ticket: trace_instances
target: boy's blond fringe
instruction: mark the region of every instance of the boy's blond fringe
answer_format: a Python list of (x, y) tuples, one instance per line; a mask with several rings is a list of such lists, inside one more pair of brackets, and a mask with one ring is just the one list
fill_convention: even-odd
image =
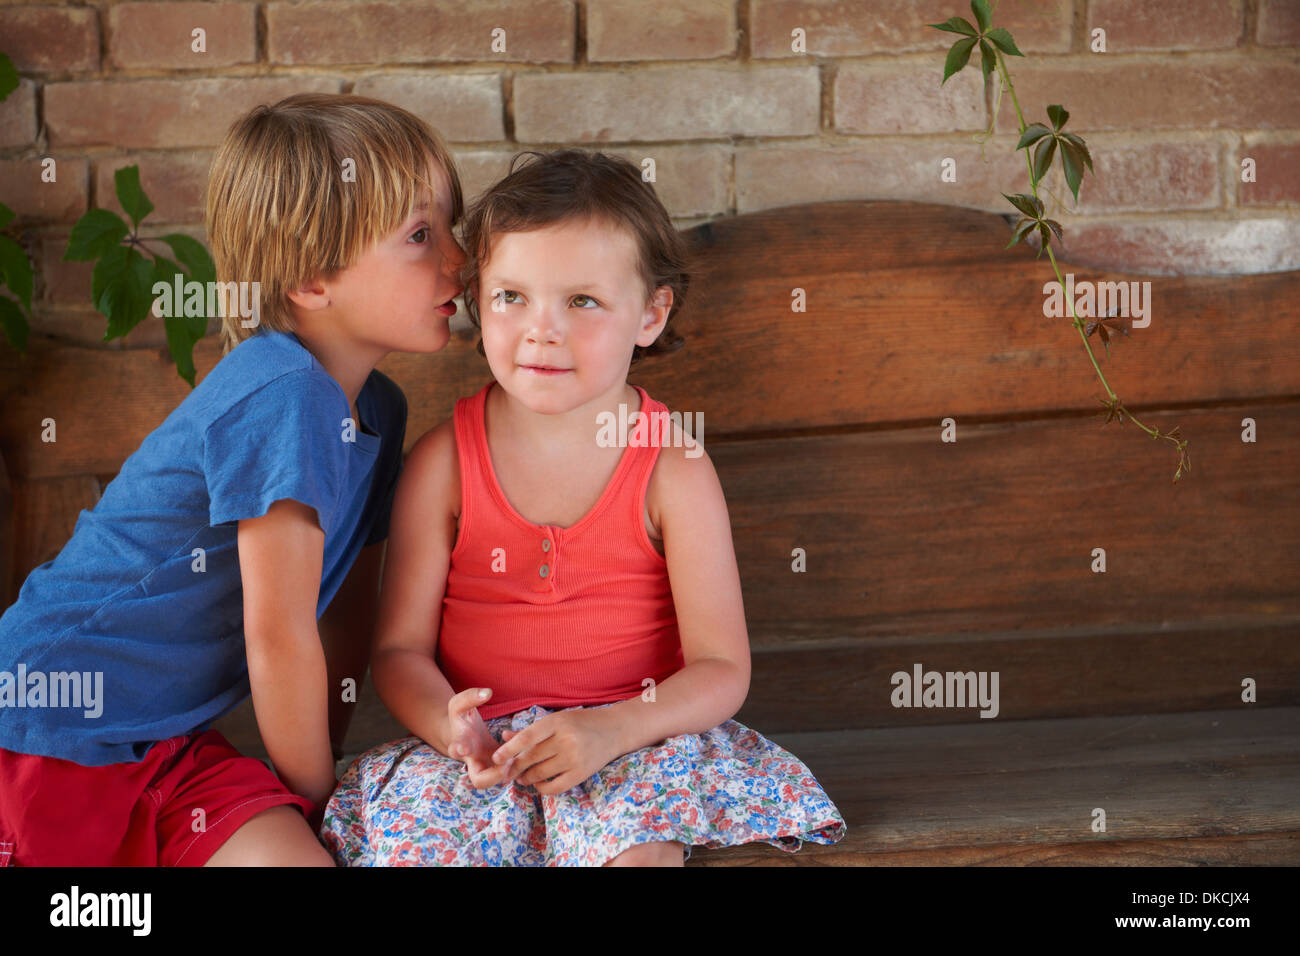
[[(258, 106), (233, 124), (211, 163), (206, 196), (206, 226), (218, 282), (259, 282), (260, 320), (256, 328), (244, 328), (237, 308), (226, 308), (222, 323), (223, 355), (259, 330), (294, 331), (287, 293), (314, 277), (331, 275), (354, 264), (366, 250), (401, 226), (425, 195), (438, 203), (428, 156), (445, 170), (452, 192), (452, 224), (463, 216), (463, 194), (454, 162), (436, 130), (410, 112), (383, 101), (349, 94), (305, 93), (291, 96), (271, 106)], [(345, 158), (355, 162), (355, 183), (342, 179)]]

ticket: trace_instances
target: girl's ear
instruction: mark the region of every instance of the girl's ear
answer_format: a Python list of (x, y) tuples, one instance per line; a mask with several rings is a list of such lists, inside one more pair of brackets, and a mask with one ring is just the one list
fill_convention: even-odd
[(666, 324), (674, 299), (673, 290), (668, 286), (663, 286), (657, 289), (651, 301), (646, 307), (636, 344), (642, 347), (648, 346), (656, 340)]

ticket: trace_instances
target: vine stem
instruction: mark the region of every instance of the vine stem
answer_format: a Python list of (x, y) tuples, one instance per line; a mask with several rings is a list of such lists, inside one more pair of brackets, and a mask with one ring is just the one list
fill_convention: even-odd
[[(1154, 439), (1162, 437), (1157, 429), (1149, 428), (1139, 421), (1121, 402), (1109, 385), (1089, 344), (1082, 320), (1076, 315), (1073, 301), (1068, 301), (1067, 304), (1073, 325), (1080, 335), (1083, 345), (1102, 384), (1110, 398), (1121, 410), (1127, 413), (1130, 420)], [(1024, 135), (1027, 126), (1014, 89), (1006, 68), (1002, 52), (995, 47), (995, 61), (1006, 90), (1010, 95), (1018, 118), (1020, 135)], [(1054, 255), (1050, 242), (1044, 243), (1055, 275), (1064, 293), (1065, 287), (1059, 264)], [(1029, 173), (1030, 184), (1034, 197), (1038, 199), (1038, 191), (1029, 150), (1024, 149), (1025, 157)]]

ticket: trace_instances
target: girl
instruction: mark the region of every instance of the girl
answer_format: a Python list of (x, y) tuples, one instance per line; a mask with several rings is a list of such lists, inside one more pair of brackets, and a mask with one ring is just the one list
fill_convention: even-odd
[[(321, 837), (341, 865), (681, 865), (693, 845), (720, 847), (762, 841), (793, 853), (805, 839), (829, 845), (843, 839), (845, 822), (806, 766), (778, 745), (731, 719), (747, 696), (750, 670), (748, 639), (726, 505), (712, 462), (679, 428), (662, 429), (666, 407), (626, 380), (631, 362), (681, 345), (679, 336), (661, 341), (690, 284), (684, 242), (638, 168), (619, 158), (565, 149), (519, 167), (486, 193), (466, 215), (465, 300), (494, 379), (412, 447), (395, 495), (372, 671), (376, 692), (413, 735), (367, 751), (346, 771), (326, 810)], [(626, 449), (608, 438), (626, 434)]]

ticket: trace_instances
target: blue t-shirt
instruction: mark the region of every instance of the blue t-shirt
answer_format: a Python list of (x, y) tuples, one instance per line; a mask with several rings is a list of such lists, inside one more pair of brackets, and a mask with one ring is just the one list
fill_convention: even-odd
[(93, 510), (81, 510), (72, 536), (57, 557), (30, 572), (15, 604), (0, 617), (0, 748), (61, 758), (88, 766), (137, 761), (159, 740), (203, 729), (250, 695), (243, 627), (243, 597), (237, 547), (237, 521), (262, 516), (276, 500), (292, 498), (314, 508), (325, 534), (317, 617), (326, 609), (363, 546), (386, 539), (393, 492), (401, 470), (407, 407), (403, 392), (390, 378), (373, 369), (356, 401), (360, 421), (348, 432), (350, 409), (345, 391), (293, 334), (264, 330), (234, 347), (126, 461)]

